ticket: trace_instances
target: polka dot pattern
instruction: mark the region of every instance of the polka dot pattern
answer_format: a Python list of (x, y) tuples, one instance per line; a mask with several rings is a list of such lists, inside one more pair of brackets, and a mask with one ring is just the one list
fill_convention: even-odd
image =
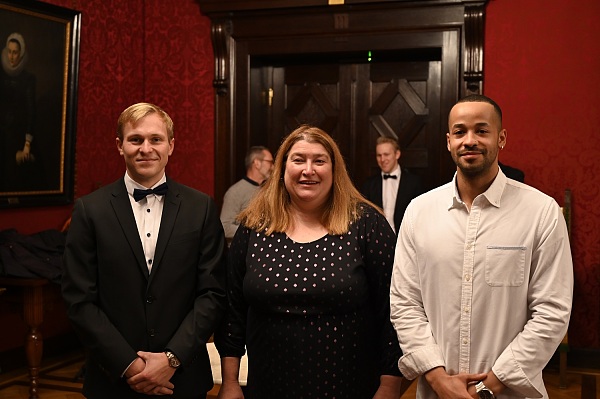
[(234, 238), (229, 255), (229, 282), (230, 310), (224, 334), (227, 340), (217, 339), (217, 346), (222, 356), (228, 352), (234, 353), (245, 344), (248, 352), (249, 367), (247, 399), (260, 398), (319, 398), (352, 399), (371, 398), (377, 388), (381, 372), (398, 375), (396, 363), (401, 353), (389, 319), (389, 285), (396, 237), (383, 216), (368, 207), (363, 217), (345, 234), (337, 236), (328, 235), (309, 243), (296, 243), (283, 233), (265, 234), (245, 229)]

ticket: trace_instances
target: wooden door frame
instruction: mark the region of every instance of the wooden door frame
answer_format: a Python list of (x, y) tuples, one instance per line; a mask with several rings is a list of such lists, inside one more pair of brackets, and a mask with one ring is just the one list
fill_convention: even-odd
[(483, 82), (483, 43), (485, 10), (488, 0), (342, 0), (340, 5), (328, 5), (332, 0), (197, 0), (203, 13), (211, 19), (211, 35), (215, 59), (215, 77), (213, 83), (215, 90), (215, 181), (214, 194), (216, 202), (220, 205), (226, 189), (244, 174), (243, 160), (246, 149), (255, 143), (256, 133), (251, 131), (248, 121), (249, 107), (248, 103), (249, 93), (250, 56), (268, 54), (270, 48), (278, 47), (279, 54), (306, 54), (308, 39), (324, 43), (324, 47), (341, 51), (346, 47), (357, 47), (362, 42), (366, 51), (391, 35), (436, 31), (454, 33), (445, 36), (458, 38), (457, 43), (448, 43), (447, 48), (455, 48), (457, 64), (452, 72), (458, 74), (452, 87), (441, 87), (441, 113), (446, 114), (458, 98), (468, 94), (481, 93)]

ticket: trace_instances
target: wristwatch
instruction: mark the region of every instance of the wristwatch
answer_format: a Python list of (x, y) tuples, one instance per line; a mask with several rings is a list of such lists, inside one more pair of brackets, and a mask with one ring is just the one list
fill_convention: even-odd
[(167, 351), (164, 352), (166, 355), (169, 362), (170, 367), (172, 367), (176, 369), (179, 367), (180, 367), (181, 363), (177, 357), (171, 352), (167, 350)]
[(483, 381), (479, 381), (476, 385), (475, 387), (478, 395), (480, 399), (496, 399), (496, 398), (491, 390), (484, 385)]

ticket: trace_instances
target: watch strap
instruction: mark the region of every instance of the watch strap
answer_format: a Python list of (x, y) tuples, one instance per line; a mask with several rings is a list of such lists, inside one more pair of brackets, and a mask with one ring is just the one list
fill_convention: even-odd
[(163, 352), (166, 354), (169, 364), (170, 367), (176, 368), (180, 367), (181, 363), (174, 353), (168, 350), (167, 350)]
[(478, 395), (480, 399), (496, 399), (496, 398), (493, 392), (487, 387), (485, 385), (483, 382), (484, 381), (480, 381), (476, 384), (475, 388)]

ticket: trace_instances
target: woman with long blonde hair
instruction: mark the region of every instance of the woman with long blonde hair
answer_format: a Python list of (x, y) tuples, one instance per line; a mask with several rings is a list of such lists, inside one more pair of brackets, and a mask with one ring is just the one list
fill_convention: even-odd
[[(401, 351), (389, 318), (389, 288), (395, 248), (395, 234), (380, 211), (357, 191), (348, 175), (344, 160), (334, 140), (320, 128), (303, 125), (286, 137), (278, 151), (272, 174), (250, 204), (239, 216), (240, 226), (232, 242), (228, 257), (228, 312), (215, 341), (221, 357), (223, 382), (220, 393), (221, 399), (256, 398), (327, 398), (346, 399), (399, 398), (401, 379), (397, 364)], [(248, 386), (243, 393), (238, 383), (239, 364), (246, 347), (248, 354)]]

